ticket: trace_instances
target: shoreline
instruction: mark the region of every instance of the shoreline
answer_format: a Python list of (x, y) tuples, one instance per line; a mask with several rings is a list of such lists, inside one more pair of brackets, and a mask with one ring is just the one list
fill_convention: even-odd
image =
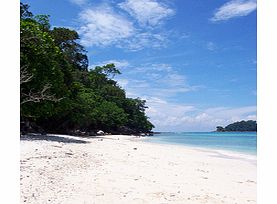
[(144, 141), (144, 142), (153, 144), (162, 145), (166, 145), (164, 146), (171, 145), (177, 147), (184, 147), (184, 148), (196, 150), (206, 152), (215, 153), (219, 153), (228, 156), (241, 157), (246, 158), (257, 159), (257, 155), (256, 152), (252, 154), (253, 153), (248, 152), (238, 151), (234, 150), (220, 149), (215, 148), (203, 147), (196, 146), (183, 144), (172, 143), (160, 142), (162, 143), (156, 142), (152, 142)]
[(233, 150), (217, 149), (205, 147), (200, 147), (189, 145), (173, 143), (168, 143), (150, 142), (145, 140), (151, 140), (147, 138), (141, 138), (142, 140), (142, 142), (149, 143), (155, 145), (157, 145), (163, 147), (169, 146), (193, 150), (196, 151), (203, 152), (211, 154), (211, 156), (224, 158), (227, 159), (236, 159), (246, 161), (248, 161), (256, 165), (257, 163), (257, 155), (255, 154), (241, 152)]
[(221, 203), (232, 204), (256, 203), (256, 166), (254, 162), (232, 157), (231, 159), (214, 152), (173, 145), (161, 144), (147, 142), (141, 137), (117, 135), (100, 136), (92, 138), (61, 135), (50, 135), (43, 138), (38, 137), (21, 139), (21, 203), (124, 203), (186, 203), (190, 204), (207, 203), (217, 204)]
[[(224, 148), (208, 146), (201, 146), (183, 143), (171, 142), (161, 141), (157, 140), (155, 141), (155, 133), (154, 136), (149, 137), (145, 137), (145, 141), (154, 144), (163, 144), (167, 145), (184, 146), (182, 147), (197, 149), (206, 151), (210, 151), (214, 152), (214, 151), (218, 152), (222, 154), (226, 154), (227, 156), (234, 155), (234, 156), (247, 157), (249, 156), (253, 158), (254, 160), (257, 156), (257, 151), (250, 151), (238, 149), (232, 149)], [(188, 133), (197, 133), (195, 132), (185, 132)], [(201, 133), (210, 133), (208, 132), (198, 132)], [(252, 132), (255, 133), (257, 132)], [(230, 133), (229, 131), (228, 133)], [(244, 131), (243, 133), (245, 133)]]

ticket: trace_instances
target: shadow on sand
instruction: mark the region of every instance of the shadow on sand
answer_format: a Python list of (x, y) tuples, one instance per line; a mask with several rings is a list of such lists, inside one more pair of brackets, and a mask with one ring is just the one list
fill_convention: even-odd
[(58, 135), (47, 135), (33, 134), (30, 134), (26, 135), (22, 135), (20, 136), (20, 140), (25, 140), (29, 141), (38, 140), (51, 141), (55, 142), (68, 143), (77, 143), (81, 144), (90, 143), (87, 141), (82, 140), (78, 139), (75, 139), (67, 137), (65, 137)]

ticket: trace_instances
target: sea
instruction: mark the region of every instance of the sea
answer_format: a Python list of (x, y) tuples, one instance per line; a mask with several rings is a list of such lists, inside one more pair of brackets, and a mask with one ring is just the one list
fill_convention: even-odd
[(164, 144), (170, 144), (202, 148), (214, 150), (225, 150), (244, 154), (257, 155), (257, 132), (163, 132), (161, 133), (155, 134), (151, 137), (148, 137), (147, 142), (157, 143)]

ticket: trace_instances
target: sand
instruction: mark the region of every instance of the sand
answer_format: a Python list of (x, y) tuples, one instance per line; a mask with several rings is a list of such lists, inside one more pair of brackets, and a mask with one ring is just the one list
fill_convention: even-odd
[(164, 145), (148, 143), (141, 138), (117, 135), (92, 138), (86, 138), (57, 135), (43, 137), (39, 136), (21, 138), (21, 176), (20, 180), (21, 190), (21, 203), (43, 204), (48, 203), (79, 204), (128, 204), (147, 203), (151, 204), (174, 203), (199, 204), (203, 203), (210, 204), (249, 204), (256, 203), (256, 156), (235, 154), (231, 152), (216, 151), (171, 145)]

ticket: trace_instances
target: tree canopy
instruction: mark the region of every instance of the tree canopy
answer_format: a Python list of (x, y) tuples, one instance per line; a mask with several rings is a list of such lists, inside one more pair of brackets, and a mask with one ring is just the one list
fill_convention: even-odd
[(115, 75), (122, 74), (113, 64), (109, 64), (102, 66), (98, 66), (93, 69), (88, 69), (88, 61), (87, 52), (82, 45), (78, 44), (79, 36), (76, 31), (66, 28), (51, 28), (48, 15), (33, 15), (29, 10), (29, 5), (20, 3), (20, 39), (21, 43), (20, 58), (20, 75), (21, 121), (31, 123), (42, 128), (47, 132), (60, 133), (70, 133), (76, 130), (80, 130), (90, 132), (94, 132), (100, 130), (116, 133), (138, 133), (151, 131), (154, 126), (149, 120), (145, 113), (146, 105), (146, 101), (140, 99), (127, 98), (125, 92), (117, 83), (114, 79)]

